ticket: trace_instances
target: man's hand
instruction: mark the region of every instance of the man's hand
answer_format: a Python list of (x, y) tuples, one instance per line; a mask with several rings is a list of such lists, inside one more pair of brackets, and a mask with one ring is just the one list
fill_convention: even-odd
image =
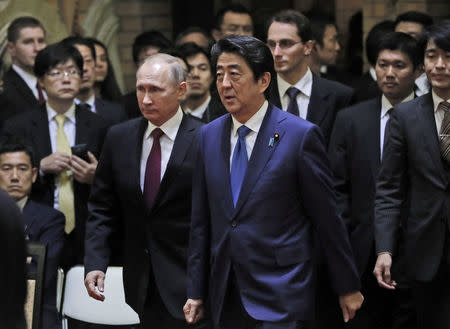
[(71, 156), (65, 153), (59, 152), (55, 152), (44, 158), (40, 160), (40, 170), (45, 173), (58, 174), (62, 172), (70, 169), (70, 164)]
[(186, 322), (189, 324), (194, 324), (196, 323), (203, 318), (204, 314), (203, 300), (201, 299), (188, 299), (183, 308), (183, 311), (185, 315)]
[(94, 155), (88, 151), (88, 155), (90, 162), (90, 164), (74, 154), (71, 158), (71, 163), (73, 175), (74, 179), (81, 183), (92, 184), (97, 166), (98, 162)]
[(391, 290), (394, 290), (396, 286), (396, 282), (391, 279), (391, 272), (390, 272), (392, 264), (392, 256), (388, 253), (380, 253), (377, 258), (377, 259), (373, 273), (377, 280), (380, 287)]
[[(104, 301), (105, 297), (103, 294), (104, 290), (104, 287), (105, 273), (101, 271), (98, 270), (94, 271), (88, 272), (85, 278), (85, 286), (90, 297), (100, 301)], [(98, 290), (96, 288), (97, 286)]]
[(344, 322), (347, 322), (354, 317), (357, 310), (360, 309), (364, 299), (363, 295), (358, 291), (347, 294), (339, 296), (339, 303), (342, 311)]

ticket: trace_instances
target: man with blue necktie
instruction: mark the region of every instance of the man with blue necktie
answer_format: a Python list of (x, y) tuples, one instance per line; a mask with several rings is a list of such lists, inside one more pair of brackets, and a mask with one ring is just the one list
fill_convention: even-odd
[(272, 53), (265, 44), (255, 38), (240, 36), (220, 40), (213, 48), (212, 55), (217, 78), (217, 88), (222, 102), (229, 113), (203, 127), (200, 132), (197, 168), (194, 174), (190, 245), (188, 264), (187, 301), (184, 307), (187, 323), (194, 323), (202, 318), (204, 301), (208, 297), (211, 302), (211, 314), (215, 325), (223, 329), (232, 328), (305, 328), (313, 313), (316, 253), (313, 230), (317, 230), (324, 247), (324, 254), (331, 273), (332, 285), (339, 298), (345, 322), (351, 319), (363, 301), (357, 271), (343, 222), (336, 214), (335, 196), (322, 133), (317, 126), (277, 108), (265, 101), (272, 88), (272, 79), (275, 75)]

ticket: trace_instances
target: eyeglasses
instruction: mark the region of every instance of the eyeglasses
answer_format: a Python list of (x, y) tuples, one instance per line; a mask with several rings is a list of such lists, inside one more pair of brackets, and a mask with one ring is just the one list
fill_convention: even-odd
[(80, 75), (80, 72), (76, 69), (62, 70), (54, 69), (47, 73), (47, 74), (50, 78), (56, 80), (64, 78), (66, 76), (70, 78), (77, 77)]
[(296, 44), (303, 43), (300, 41), (294, 41), (290, 39), (284, 39), (277, 42), (276, 42), (272, 40), (268, 40), (267, 42), (267, 46), (271, 49), (275, 49), (277, 45), (281, 49), (288, 49), (292, 47)]

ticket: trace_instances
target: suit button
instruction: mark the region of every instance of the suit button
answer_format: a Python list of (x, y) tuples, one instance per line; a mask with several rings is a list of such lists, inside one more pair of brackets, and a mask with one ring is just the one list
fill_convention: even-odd
[(231, 227), (234, 228), (237, 226), (237, 223), (234, 219), (231, 223)]

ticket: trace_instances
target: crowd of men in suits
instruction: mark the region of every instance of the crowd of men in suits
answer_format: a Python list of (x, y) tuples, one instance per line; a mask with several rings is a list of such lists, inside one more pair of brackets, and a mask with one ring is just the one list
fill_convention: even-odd
[[(449, 329), (450, 314), (450, 21), (434, 24), (428, 15), (412, 11), (399, 16), (395, 22), (381, 22), (372, 29), (366, 41), (371, 69), (357, 81), (357, 89), (326, 78), (340, 51), (336, 25), (325, 17), (307, 17), (294, 9), (278, 12), (268, 20), (265, 42), (252, 37), (254, 26), (249, 10), (235, 3), (218, 11), (212, 40), (202, 28), (190, 27), (176, 38), (176, 47), (158, 31), (146, 31), (135, 38), (132, 57), (136, 65), (136, 90), (123, 96), (121, 104), (107, 101), (96, 91), (96, 46), (91, 39), (73, 36), (46, 46), (44, 25), (33, 17), (17, 17), (8, 28), (8, 49), (13, 65), (3, 76), (3, 92), (0, 96), (0, 187), (14, 199), (22, 213), (25, 238), (47, 245), (47, 258), (42, 328), (61, 328), (56, 308), (56, 270), (59, 265), (66, 270), (77, 264), (85, 264), (85, 286), (91, 298), (104, 301), (104, 282), (109, 264), (122, 265), (126, 302), (138, 313), (142, 328), (264, 328), (348, 328)], [(82, 328), (87, 325), (73, 321), (72, 326)]]

